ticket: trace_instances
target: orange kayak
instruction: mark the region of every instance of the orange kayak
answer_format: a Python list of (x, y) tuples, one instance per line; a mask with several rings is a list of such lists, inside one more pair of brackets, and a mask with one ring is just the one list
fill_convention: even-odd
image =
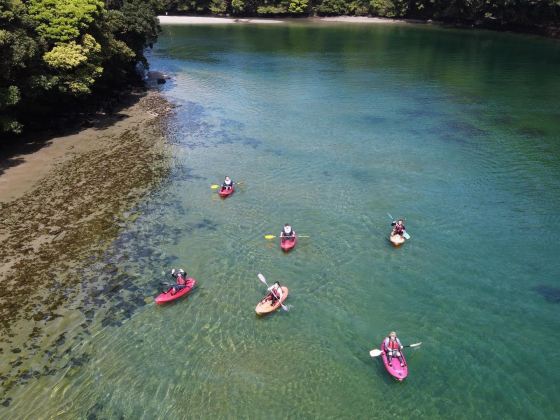
[(269, 313), (277, 310), (286, 299), (288, 295), (288, 287), (282, 287), (282, 291), (283, 293), (281, 301), (276, 301), (274, 305), (271, 304), (270, 298), (270, 294), (265, 297), (256, 307), (256, 313), (260, 315)]
[(405, 242), (405, 238), (403, 236), (395, 234), (396, 235), (390, 236), (390, 241), (395, 245), (399, 245)]

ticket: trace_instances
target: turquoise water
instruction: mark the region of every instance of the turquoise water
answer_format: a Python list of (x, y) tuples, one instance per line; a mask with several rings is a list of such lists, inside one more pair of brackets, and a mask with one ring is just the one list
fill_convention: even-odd
[[(88, 301), (90, 311), (63, 325), (68, 337), (63, 354), (48, 363), (53, 372), (11, 389), (10, 414), (15, 418), (213, 418), (459, 418), (548, 419), (560, 416), (560, 276), (557, 216), (560, 205), (560, 42), (527, 36), (404, 25), (346, 25), (288, 24), (280, 26), (167, 26), (149, 58), (152, 67), (174, 77), (162, 88), (166, 97), (181, 106), (169, 125), (168, 137), (172, 145), (172, 176), (132, 211), (138, 214), (91, 272), (114, 266), (107, 276), (131, 275), (129, 286), (109, 297), (103, 309)], [(393, 329), (405, 344), (424, 342), (418, 349), (405, 349), (410, 374), (402, 384), (390, 378), (381, 361), (367, 355)], [(157, 294), (158, 283), (172, 267), (185, 269), (200, 284), (193, 294), (169, 306), (142, 303)], [(253, 309), (266, 291), (256, 274), (289, 287), (288, 310), (257, 318)], [(277, 239), (266, 241), (263, 235), (278, 234), (286, 221), (303, 237), (289, 254), (281, 252)], [(396, 249), (388, 241), (391, 221), (386, 212), (403, 219), (412, 239)], [(228, 199), (221, 199), (211, 187), (226, 175), (243, 182)], [(85, 333), (78, 326), (83, 318), (91, 320)]]

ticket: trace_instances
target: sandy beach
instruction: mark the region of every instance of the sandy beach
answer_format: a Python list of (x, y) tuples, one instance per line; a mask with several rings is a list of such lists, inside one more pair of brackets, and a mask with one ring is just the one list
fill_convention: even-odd
[(282, 24), (306, 21), (310, 20), (314, 22), (332, 22), (355, 23), (373, 23), (377, 24), (396, 23), (417, 23), (420, 21), (414, 21), (385, 18), (361, 16), (346, 16), (324, 17), (316, 17), (297, 19), (278, 19), (256, 18), (208, 17), (196, 16), (158, 16), (161, 25), (178, 25), (182, 24), (197, 25), (203, 25), (242, 24)]

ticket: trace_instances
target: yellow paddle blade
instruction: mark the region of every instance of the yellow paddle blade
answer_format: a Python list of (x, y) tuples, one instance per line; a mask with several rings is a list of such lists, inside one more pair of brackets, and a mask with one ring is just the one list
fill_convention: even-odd
[(268, 239), (276, 238), (276, 236), (274, 235), (265, 235), (265, 238)]
[(220, 187), (220, 185), (213, 185), (212, 184), (211, 189), (215, 189)]
[(238, 182), (234, 183), (237, 185), (245, 184), (245, 182)]
[(299, 235), (296, 237), (301, 238), (309, 238), (310, 236)]

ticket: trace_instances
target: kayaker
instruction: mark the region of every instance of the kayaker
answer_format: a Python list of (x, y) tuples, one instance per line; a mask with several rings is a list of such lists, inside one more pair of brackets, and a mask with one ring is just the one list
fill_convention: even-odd
[(224, 190), (225, 189), (230, 190), (234, 184), (234, 182), (227, 176), (226, 176), (224, 181), (222, 184), (222, 190)]
[[(171, 274), (176, 280), (176, 282), (177, 286), (182, 286), (186, 285), (186, 276), (187, 274), (183, 269), (179, 269), (176, 273), (175, 269), (172, 269)], [(172, 286), (168, 291), (167, 293), (171, 292), (171, 295), (174, 295), (177, 291), (182, 289), (182, 287), (181, 287)]]
[(290, 239), (293, 243), (295, 239), (295, 233), (291, 227), (288, 223), (286, 223), (281, 234), (281, 240), (282, 244), (286, 242), (286, 240)]
[(281, 301), (283, 296), (283, 293), (282, 288), (279, 282), (277, 281), (270, 287), (268, 289), (271, 293), (265, 298), (265, 302), (269, 296), (271, 301), (271, 306), (275, 305), (276, 301)]
[(385, 351), (388, 359), (388, 365), (392, 367), (392, 358), (397, 357), (400, 363), (400, 366), (403, 367), (404, 365), (404, 361), (400, 350), (403, 348), (403, 347), (400, 341), (397, 337), (394, 331), (390, 333), (389, 337), (386, 338), (384, 342)]
[(392, 222), (391, 226), (394, 226), (394, 228), (392, 232), (391, 231), (391, 236), (398, 235), (403, 236), (405, 232), (405, 227), (403, 224), (403, 220), (399, 218), (398, 223), (394, 220)]

